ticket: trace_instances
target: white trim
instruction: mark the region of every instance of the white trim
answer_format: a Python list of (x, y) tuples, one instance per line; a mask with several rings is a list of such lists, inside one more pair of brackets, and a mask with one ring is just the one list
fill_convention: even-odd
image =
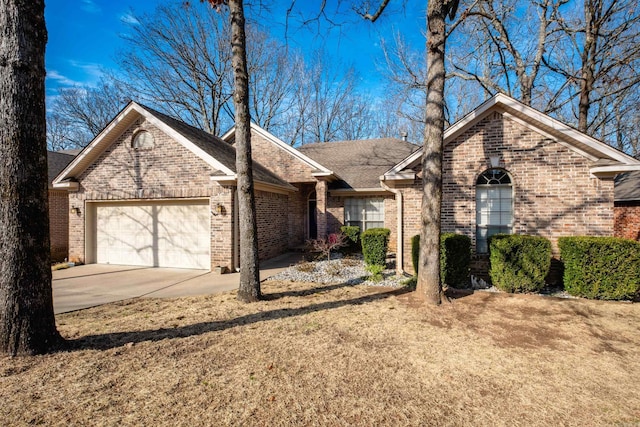
[[(330, 176), (335, 174), (333, 172), (312, 159), (305, 155), (301, 152), (273, 135), (256, 124), (251, 122), (250, 126), (253, 131), (282, 149), (314, 169), (321, 171), (319, 172), (312, 173), (313, 176)], [(220, 138), (228, 142), (228, 140), (235, 132), (235, 125)]]
[(552, 140), (586, 158), (594, 162), (598, 160), (598, 158), (584, 151), (573, 145), (559, 139), (555, 136), (510, 113), (504, 110), (503, 116), (508, 118), (528, 128), (533, 131), (542, 135), (547, 138)]
[(589, 171), (592, 176), (597, 177), (601, 177), (614, 176), (620, 173), (638, 171), (640, 171), (640, 164), (635, 165), (619, 165), (597, 166), (591, 167)]
[(63, 170), (53, 181), (54, 187), (63, 180), (69, 178), (69, 174), (75, 169), (77, 165), (81, 163), (96, 146), (105, 138), (134, 110), (137, 112), (134, 108), (135, 103), (132, 101), (88, 144)]
[(81, 173), (84, 169), (77, 170), (78, 166), (90, 157), (91, 153), (98, 148), (107, 137), (111, 137), (114, 142), (122, 132), (112, 136), (112, 132), (134, 112), (143, 117), (166, 134), (192, 152), (206, 163), (228, 175), (235, 174), (232, 170), (228, 168), (161, 120), (156, 117), (150, 112), (135, 102), (131, 101), (111, 122), (111, 123), (100, 132), (85, 149), (83, 149), (67, 167), (54, 179), (53, 183), (54, 187), (65, 179), (69, 178), (75, 174)]
[(416, 176), (416, 173), (399, 173), (392, 175), (389, 176), (383, 175), (378, 178), (382, 181), (411, 181), (415, 180)]
[(176, 141), (180, 143), (199, 157), (209, 165), (227, 174), (233, 174), (234, 172), (186, 138), (181, 134), (143, 108), (134, 103), (136, 110), (150, 122)]
[[(264, 182), (265, 181), (254, 180), (254, 188), (257, 190), (265, 191), (274, 193), (285, 194), (293, 193), (299, 190), (293, 186), (284, 186), (276, 184)], [(231, 175), (214, 175), (210, 176), (210, 180), (219, 183), (220, 185), (237, 186), (237, 174)]]
[(376, 188), (368, 188), (346, 189), (340, 189), (328, 190), (329, 194), (333, 196), (345, 197), (352, 196), (378, 195), (387, 195), (394, 192), (386, 190), (383, 188), (378, 187)]
[(74, 191), (79, 189), (79, 184), (80, 183), (76, 182), (64, 181), (66, 182), (54, 183), (53, 186), (49, 188), (53, 189), (68, 190)]
[[(580, 144), (601, 154), (604, 158), (608, 158), (627, 165), (640, 165), (640, 161), (561, 122), (518, 101), (503, 94), (498, 93), (456, 123), (445, 130), (444, 135), (445, 145), (450, 142), (471, 126), (499, 107), (499, 111), (508, 117), (528, 126), (537, 132), (571, 149), (592, 161), (596, 161), (598, 157), (588, 153), (579, 146)], [(392, 177), (416, 162), (422, 156), (423, 146), (384, 174), (385, 180), (393, 179)], [(536, 122), (555, 131), (567, 138), (569, 141), (560, 141), (558, 137), (552, 135), (532, 122)], [(531, 119), (531, 123), (520, 117), (515, 116), (514, 112)]]

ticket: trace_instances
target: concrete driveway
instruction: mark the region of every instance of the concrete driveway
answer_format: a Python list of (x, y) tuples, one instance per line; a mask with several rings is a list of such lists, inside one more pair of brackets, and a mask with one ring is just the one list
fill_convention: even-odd
[[(54, 310), (56, 314), (82, 309), (122, 300), (141, 297), (158, 298), (205, 295), (237, 289), (239, 282), (239, 272), (221, 275), (204, 270), (200, 270), (112, 265), (91, 264), (53, 271), (53, 296)], [(302, 253), (289, 253), (261, 263), (260, 276), (263, 280), (302, 260)]]

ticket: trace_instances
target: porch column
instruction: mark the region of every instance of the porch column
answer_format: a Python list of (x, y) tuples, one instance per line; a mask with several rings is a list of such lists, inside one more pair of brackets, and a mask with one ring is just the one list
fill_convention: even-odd
[(327, 231), (327, 182), (322, 180), (317, 182), (315, 187), (316, 191), (316, 207), (317, 229), (317, 238), (322, 238), (326, 237)]

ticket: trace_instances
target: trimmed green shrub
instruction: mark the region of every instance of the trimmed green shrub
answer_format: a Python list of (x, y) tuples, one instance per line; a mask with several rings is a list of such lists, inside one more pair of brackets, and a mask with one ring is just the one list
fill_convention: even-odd
[(411, 238), (411, 254), (413, 267), (414, 271), (414, 275), (417, 277), (418, 274), (419, 264), (420, 238), (420, 235), (416, 235)]
[(341, 233), (345, 235), (348, 241), (348, 245), (346, 248), (348, 252), (356, 252), (360, 250), (360, 228), (357, 226), (341, 226), (340, 229)]
[(440, 265), (441, 269), (441, 279), (442, 283), (455, 288), (465, 288), (469, 286), (470, 280), (471, 244), (471, 240), (468, 236), (452, 233), (442, 233), (441, 238)]
[(367, 265), (386, 265), (386, 256), (388, 248), (388, 243), (390, 234), (390, 230), (385, 228), (374, 228), (367, 230), (360, 235), (364, 260)]
[[(452, 233), (442, 233), (441, 237), (440, 258), (441, 278), (442, 283), (452, 287), (463, 288), (468, 286), (470, 277), (471, 247), (471, 240), (468, 236)], [(415, 273), (417, 277), (419, 262), (419, 257), (420, 235), (416, 235), (411, 238), (412, 260)]]
[(551, 246), (550, 241), (542, 237), (523, 235), (514, 235), (496, 234), (489, 239), (490, 261), (489, 275), (493, 284), (500, 289), (507, 292), (537, 292), (545, 288), (545, 278), (549, 271), (551, 263)]
[(593, 299), (616, 300), (628, 300), (640, 297), (640, 242), (625, 239), (609, 237), (564, 237), (559, 239), (558, 243), (564, 267), (564, 274), (563, 278), (565, 290), (572, 295)]
[(366, 265), (366, 271), (370, 273), (369, 279), (373, 281), (374, 282), (379, 282), (383, 280), (384, 279), (383, 274), (385, 267), (386, 266), (373, 264), (374, 265)]

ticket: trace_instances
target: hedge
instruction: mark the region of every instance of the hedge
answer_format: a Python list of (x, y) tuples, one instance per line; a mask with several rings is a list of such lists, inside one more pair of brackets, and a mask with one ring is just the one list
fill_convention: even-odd
[(493, 284), (498, 288), (507, 292), (537, 292), (545, 288), (545, 278), (549, 271), (551, 263), (551, 246), (550, 241), (542, 237), (523, 235), (514, 235), (496, 234), (489, 239), (490, 262), (489, 275)]
[(349, 243), (347, 247), (346, 246), (347, 251), (352, 252), (356, 252), (360, 250), (360, 228), (357, 226), (341, 226), (340, 229), (341, 233), (347, 237)]
[(640, 297), (640, 242), (625, 239), (609, 237), (561, 237), (558, 242), (561, 258), (564, 264), (564, 274), (563, 278), (565, 290), (571, 295), (594, 299), (615, 300), (630, 300)]
[[(460, 288), (468, 287), (470, 276), (471, 246), (471, 240), (468, 236), (451, 233), (441, 233), (440, 258), (440, 264), (441, 282), (451, 287)], [(420, 236), (416, 235), (411, 238), (412, 258), (415, 274), (417, 275), (418, 271)]]
[(360, 236), (365, 263), (368, 265), (377, 265), (386, 266), (386, 256), (388, 248), (388, 243), (390, 234), (390, 230), (385, 228), (373, 228), (363, 232)]

